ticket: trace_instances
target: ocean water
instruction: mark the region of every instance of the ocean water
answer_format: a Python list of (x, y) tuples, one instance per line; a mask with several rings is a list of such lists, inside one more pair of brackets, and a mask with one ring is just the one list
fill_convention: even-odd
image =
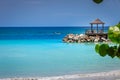
[[(84, 34), (86, 30), (90, 30), (90, 27), (85, 26), (83, 27), (0, 27), (0, 40), (15, 40), (19, 39), (17, 40), (23, 39), (21, 40), (25, 39), (29, 40), (28, 39), (32, 40), (30, 39), (36, 39), (34, 40), (39, 39), (59, 39), (61, 40), (65, 35), (70, 33), (79, 34)], [(105, 29), (105, 33), (108, 29), (108, 28), (106, 25)], [(102, 27), (98, 28), (101, 29), (101, 28)]]
[[(87, 28), (88, 30), (88, 27), (40, 27), (28, 27), (30, 28), (24, 27), (20, 28), (22, 27), (15, 28), (17, 27), (13, 27), (7, 28), (9, 27), (3, 28), (4, 27), (0, 28), (0, 78), (4, 78), (23, 77), (41, 77), (56, 76), (67, 75), (76, 74), (80, 74), (91, 73), (108, 71), (115, 70), (119, 70), (120, 68), (120, 61), (117, 57), (113, 59), (108, 56), (104, 57), (104, 58), (99, 56), (95, 51), (94, 49), (95, 45), (95, 43), (79, 43), (81, 44), (74, 43), (70, 43), (70, 44), (62, 42), (62, 39), (66, 34), (71, 33), (75, 33), (79, 34), (84, 33)], [(105, 30), (107, 31), (108, 27), (107, 26)]]

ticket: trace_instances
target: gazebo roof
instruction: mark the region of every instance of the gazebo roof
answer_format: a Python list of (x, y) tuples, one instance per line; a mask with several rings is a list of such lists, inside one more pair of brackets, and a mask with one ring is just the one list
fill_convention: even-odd
[(91, 24), (105, 24), (105, 23), (101, 21), (101, 20), (97, 18), (96, 20), (90, 23)]

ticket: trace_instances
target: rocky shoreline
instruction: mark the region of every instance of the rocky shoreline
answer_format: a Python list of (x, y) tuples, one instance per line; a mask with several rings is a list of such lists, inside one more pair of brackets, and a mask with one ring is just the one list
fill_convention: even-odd
[(63, 38), (63, 42), (70, 43), (77, 43), (90, 42), (109, 42), (110, 40), (104, 36), (94, 35), (96, 36), (89, 36), (85, 34), (68, 34)]

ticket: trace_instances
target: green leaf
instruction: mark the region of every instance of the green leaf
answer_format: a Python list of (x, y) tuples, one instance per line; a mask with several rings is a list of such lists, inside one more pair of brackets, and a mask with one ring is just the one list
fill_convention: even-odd
[(120, 53), (120, 44), (118, 48), (118, 53)]
[(100, 56), (104, 57), (105, 56), (106, 56), (108, 52), (109, 46), (108, 44), (101, 44), (99, 48), (99, 52)]
[(119, 59), (120, 57), (120, 53), (117, 53), (116, 55)]
[(118, 26), (119, 30), (120, 28), (120, 22), (115, 26)]
[(99, 50), (100, 44), (96, 44), (95, 49), (96, 52), (99, 53)]
[(115, 46), (114, 48), (113, 46), (109, 48), (108, 51), (108, 55), (113, 58), (116, 56), (115, 51)]
[(120, 46), (119, 44), (118, 50), (116, 55), (119, 59), (120, 57)]
[(94, 0), (92, 1), (98, 4), (99, 4), (104, 1), (102, 0)]

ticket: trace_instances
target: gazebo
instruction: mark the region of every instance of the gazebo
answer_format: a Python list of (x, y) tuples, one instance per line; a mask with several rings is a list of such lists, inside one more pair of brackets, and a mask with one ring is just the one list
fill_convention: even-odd
[(93, 25), (96, 25), (97, 27), (97, 34), (98, 32), (98, 25), (100, 25), (101, 23), (102, 27), (102, 32), (104, 32), (104, 25), (105, 23), (101, 21), (101, 20), (97, 18), (96, 20), (90, 23), (91, 25), (91, 30), (93, 33)]
[[(105, 23), (101, 21), (101, 20), (97, 18), (96, 20), (90, 23), (91, 25), (91, 30), (87, 30), (85, 33), (86, 35), (91, 36), (98, 36), (103, 37), (107, 39), (108, 35), (108, 34), (104, 32), (104, 25)], [(92, 25), (96, 25), (97, 31), (96, 33), (96, 30), (93, 29), (94, 26)], [(98, 25), (101, 25), (102, 27), (101, 31), (100, 29), (99, 31)]]

